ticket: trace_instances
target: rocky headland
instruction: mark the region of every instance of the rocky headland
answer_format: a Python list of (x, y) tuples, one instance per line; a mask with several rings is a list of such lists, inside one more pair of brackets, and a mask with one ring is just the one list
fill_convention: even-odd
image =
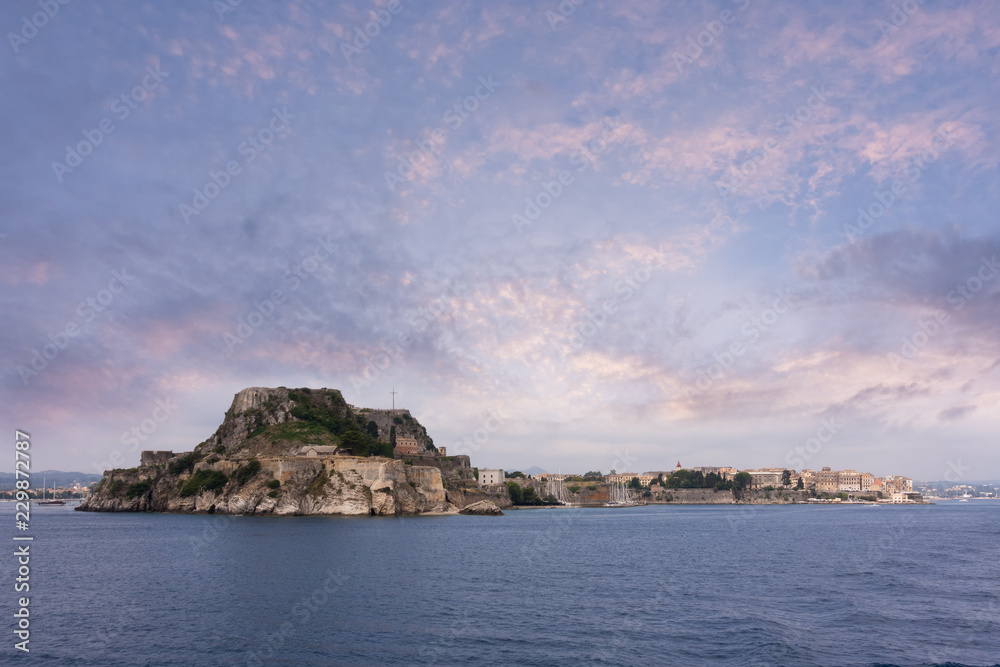
[[(476, 502), (491, 501), (498, 509), (511, 506), (506, 489), (479, 489), (468, 456), (441, 457), (424, 427), (406, 410), (374, 410), (347, 405), (339, 391), (331, 389), (254, 388), (238, 392), (216, 433), (189, 452), (145, 452), (138, 468), (109, 470), (78, 509), (82, 511), (134, 512), (185, 512), (280, 515), (407, 515), (458, 511)], [(406, 442), (410, 448), (403, 454), (393, 448), (392, 441)]]

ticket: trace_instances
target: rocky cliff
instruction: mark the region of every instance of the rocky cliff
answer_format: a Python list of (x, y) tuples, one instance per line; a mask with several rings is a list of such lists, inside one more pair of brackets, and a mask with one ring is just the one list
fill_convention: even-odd
[[(441, 465), (414, 465), (392, 458), (392, 447), (381, 438), (384, 428), (366, 417), (365, 412), (347, 405), (338, 390), (281, 388), (247, 388), (237, 394), (217, 431), (191, 452), (177, 455), (162, 463), (107, 471), (95, 490), (78, 508), (83, 511), (134, 511), (293, 515), (298, 514), (396, 515), (456, 511), (465, 505), (450, 502), (443, 481)], [(406, 412), (405, 432), (430, 440), (422, 426)]]

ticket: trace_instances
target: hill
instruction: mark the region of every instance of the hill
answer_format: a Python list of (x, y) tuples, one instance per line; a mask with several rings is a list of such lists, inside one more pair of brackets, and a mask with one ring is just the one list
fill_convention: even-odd
[[(381, 411), (347, 405), (338, 389), (298, 389), (253, 387), (238, 392), (216, 432), (189, 452), (144, 452), (142, 465), (136, 468), (107, 471), (93, 493), (79, 508), (84, 511), (155, 511), (248, 514), (408, 514), (457, 510), (468, 503), (481, 500), (468, 456), (440, 457), (424, 427), (407, 410)], [(417, 452), (403, 460), (393, 458), (392, 436), (417, 440)]]

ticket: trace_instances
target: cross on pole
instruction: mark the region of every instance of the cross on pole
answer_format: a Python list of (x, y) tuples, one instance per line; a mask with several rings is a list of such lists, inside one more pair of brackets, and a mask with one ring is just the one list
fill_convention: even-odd
[(392, 408), (393, 412), (395, 411), (394, 402), (395, 396), (398, 392), (395, 391), (393, 386), (393, 391), (389, 392), (392, 394)]

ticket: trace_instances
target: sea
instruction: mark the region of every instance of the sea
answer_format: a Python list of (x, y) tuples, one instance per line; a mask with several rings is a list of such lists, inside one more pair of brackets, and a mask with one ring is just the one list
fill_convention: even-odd
[[(29, 531), (16, 532), (13, 503), (0, 503), (8, 546), (0, 566), (6, 623), (0, 660), (3, 665), (656, 665), (975, 666), (1000, 664), (1000, 500), (918, 506), (831, 505), (699, 506), (512, 510), (503, 516), (331, 517), (233, 517), (217, 515), (83, 513), (66, 507), (32, 507)], [(15, 593), (14, 534), (30, 535), (30, 593)], [(30, 597), (30, 654), (15, 649), (15, 612), (20, 595)]]

